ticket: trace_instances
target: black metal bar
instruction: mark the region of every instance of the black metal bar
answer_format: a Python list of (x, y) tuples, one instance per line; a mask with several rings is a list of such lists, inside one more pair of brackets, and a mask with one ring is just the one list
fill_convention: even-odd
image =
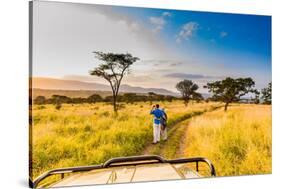
[[(193, 163), (195, 162), (197, 166), (199, 162), (203, 162), (207, 164), (209, 166), (211, 175), (216, 177), (216, 172), (214, 166), (211, 162), (211, 161), (203, 157), (185, 158), (180, 159), (166, 160), (160, 156), (154, 155), (144, 155), (142, 156), (136, 156), (122, 157), (114, 158), (110, 159), (103, 164), (90, 166), (69, 167), (67, 168), (54, 169), (47, 172), (46, 172), (35, 179), (33, 183), (33, 187), (36, 188), (42, 180), (43, 180), (52, 175), (59, 174), (61, 174), (61, 178), (63, 179), (65, 173), (72, 173), (77, 172), (90, 171), (95, 169), (99, 169), (118, 166), (125, 166), (122, 163), (130, 162), (130, 164), (124, 164), (127, 165), (138, 165), (142, 164), (163, 163), (169, 163), (173, 164), (182, 163)], [(142, 162), (144, 161), (151, 161), (149, 162)], [(198, 167), (196, 168), (198, 172)]]
[(211, 162), (211, 161), (206, 158), (202, 157), (195, 157), (193, 158), (188, 158), (178, 159), (170, 160), (166, 160), (167, 163), (181, 163), (202, 162), (206, 163), (208, 165), (210, 169), (211, 176), (216, 176), (216, 173), (214, 165)]
[[(129, 162), (146, 161), (155, 160), (159, 163), (164, 163), (167, 161), (160, 156), (154, 155), (144, 155), (142, 156), (136, 156), (122, 157), (114, 158), (107, 161), (103, 164), (104, 169), (105, 168), (109, 167), (113, 164), (120, 163)], [(134, 165), (136, 164), (138, 163), (134, 163)]]
[(196, 170), (198, 173), (199, 169), (199, 164), (197, 160), (196, 162)]
[(35, 179), (33, 183), (33, 187), (36, 188), (41, 181), (52, 175), (59, 174), (69, 173), (78, 172), (89, 171), (94, 169), (98, 169), (102, 168), (102, 165), (94, 165), (92, 166), (86, 166), (72, 167), (64, 168), (54, 169), (46, 172), (41, 175)]

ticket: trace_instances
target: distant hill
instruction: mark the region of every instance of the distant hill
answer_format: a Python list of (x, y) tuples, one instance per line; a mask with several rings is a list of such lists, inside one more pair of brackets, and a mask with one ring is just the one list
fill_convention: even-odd
[[(89, 96), (94, 93), (99, 94), (103, 96), (107, 96), (111, 95), (111, 89), (109, 85), (100, 84), (96, 83), (86, 82), (70, 80), (55, 79), (51, 78), (47, 78), (35, 77), (37, 78), (32, 78), (32, 86), (34, 90), (34, 95), (37, 96), (43, 92), (46, 94), (59, 93), (59, 95), (63, 95), (77, 97), (84, 97)], [(121, 85), (120, 88), (120, 92), (143, 93), (153, 92), (155, 93), (165, 95), (179, 96), (179, 94), (165, 89), (159, 88), (150, 88), (136, 87), (128, 85)]]

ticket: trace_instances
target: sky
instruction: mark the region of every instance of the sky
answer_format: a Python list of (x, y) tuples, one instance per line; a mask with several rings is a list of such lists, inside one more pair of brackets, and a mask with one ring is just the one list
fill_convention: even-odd
[(94, 5), (67, 3), (35, 1), (33, 16), (33, 60), (32, 71), (33, 77), (45, 77), (93, 82), (107, 84), (104, 79), (88, 75), (89, 71), (98, 66), (101, 62), (97, 60), (92, 52), (97, 51), (120, 53), (129, 53), (141, 59), (132, 65), (130, 74), (125, 77), (122, 83), (134, 86), (160, 88), (176, 91), (175, 87), (176, 83), (184, 79), (192, 80), (199, 85), (199, 92), (206, 92), (203, 86), (208, 82), (222, 79), (226, 77), (252, 77), (256, 83), (256, 88), (260, 89), (266, 87), (271, 80), (271, 17), (265, 16), (218, 13), (172, 10), (162, 9), (135, 8), (112, 6)]

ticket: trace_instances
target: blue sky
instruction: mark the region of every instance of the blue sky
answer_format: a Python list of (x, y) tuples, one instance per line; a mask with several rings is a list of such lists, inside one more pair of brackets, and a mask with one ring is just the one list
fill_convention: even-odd
[[(129, 52), (139, 57), (140, 61), (133, 65), (131, 74), (125, 78), (124, 83), (135, 86), (164, 88), (175, 91), (175, 84), (182, 79), (190, 79), (199, 84), (201, 92), (205, 92), (202, 86), (211, 81), (222, 79), (227, 76), (236, 77), (252, 77), (256, 82), (257, 88), (265, 87), (271, 80), (271, 17), (265, 16), (231, 14), (157, 9), (118, 7), (76, 4), (42, 2), (35, 7), (34, 36), (34, 77), (48, 77), (81, 80), (91, 82), (105, 83), (99, 78), (95, 78), (88, 75), (88, 71), (99, 64), (91, 52), (97, 50), (115, 52)], [(52, 15), (48, 14), (52, 10)]]
[[(190, 50), (193, 52), (211, 56), (215, 54), (226, 60), (225, 62), (230, 65), (241, 66), (243, 67), (245, 62), (233, 61), (229, 60), (230, 57), (235, 57), (242, 60), (246, 59), (254, 61), (248, 64), (256, 66), (262, 69), (271, 69), (271, 16), (266, 16), (248, 15), (205, 12), (156, 9), (147, 9), (116, 7), (116, 11), (119, 11), (134, 17), (142, 22), (149, 27), (155, 27), (155, 25), (150, 22), (149, 18), (153, 17), (165, 19), (165, 24), (159, 33), (169, 45), (173, 45), (176, 50), (184, 53)], [(182, 26), (189, 23), (195, 23), (197, 27), (196, 28), (193, 35), (182, 41), (181, 44), (176, 43), (176, 34), (180, 32)], [(166, 13), (168, 16), (162, 15)]]

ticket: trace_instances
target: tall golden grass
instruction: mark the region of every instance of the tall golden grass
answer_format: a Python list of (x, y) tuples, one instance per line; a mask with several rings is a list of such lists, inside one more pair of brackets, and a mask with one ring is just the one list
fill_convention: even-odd
[(267, 105), (239, 105), (237, 104), (230, 107), (228, 111), (219, 110), (207, 113), (201, 116), (194, 118), (189, 124), (186, 135), (185, 154), (187, 156), (204, 156), (210, 159), (214, 164), (219, 176), (254, 174), (262, 174), (271, 173), (271, 121), (271, 106)]
[[(39, 175), (48, 170), (56, 168), (97, 164), (102, 163), (112, 157), (135, 155), (142, 155), (145, 147), (152, 142), (152, 118), (149, 114), (151, 106), (149, 103), (140, 102), (132, 104), (124, 104), (124, 108), (120, 110), (117, 116), (112, 112), (112, 106), (105, 103), (70, 105), (72, 104), (63, 104), (61, 110), (56, 110), (54, 105), (33, 105), (32, 122), (32, 177), (34, 178)], [(159, 102), (159, 104), (165, 108), (169, 116), (169, 124), (171, 125), (183, 120), (189, 114), (193, 112), (204, 111), (216, 105), (217, 103), (192, 103), (186, 108), (181, 100), (171, 102)]]

